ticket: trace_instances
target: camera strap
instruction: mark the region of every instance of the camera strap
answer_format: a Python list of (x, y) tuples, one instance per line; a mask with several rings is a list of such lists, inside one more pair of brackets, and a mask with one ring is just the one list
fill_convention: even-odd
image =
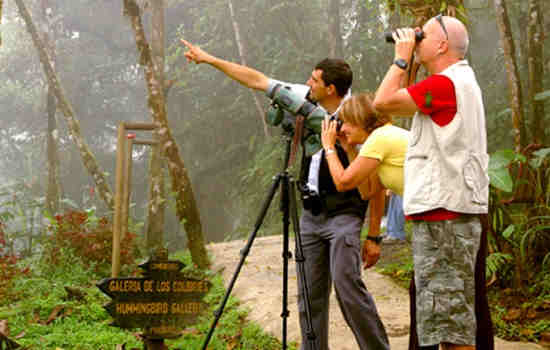
[(317, 194), (319, 194), (319, 172), (321, 163), (323, 156), (324, 151), (325, 150), (321, 149), (315, 153), (311, 158), (311, 163), (310, 161), (309, 168), (307, 186), (310, 190), (314, 191)]
[[(313, 191), (318, 195), (320, 194), (319, 187), (319, 175), (321, 164), (324, 154), (324, 149), (322, 148), (314, 154), (311, 158), (309, 166), (308, 177), (306, 185), (309, 189)], [(351, 88), (350, 88), (338, 107), (332, 114), (325, 114), (325, 120), (329, 120), (333, 117), (337, 115), (343, 104), (345, 100), (351, 97)]]
[[(305, 119), (303, 115), (297, 115), (296, 117), (294, 134), (291, 146), (291, 152), (289, 158), (289, 164), (287, 164), (287, 167), (289, 167), (294, 163), (297, 151), (303, 136)], [(303, 148), (303, 143), (302, 146)]]

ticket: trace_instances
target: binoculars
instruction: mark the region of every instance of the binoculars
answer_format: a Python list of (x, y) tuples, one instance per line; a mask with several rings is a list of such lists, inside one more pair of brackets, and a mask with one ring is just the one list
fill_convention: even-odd
[[(392, 36), (393, 32), (386, 32), (384, 33), (385, 41), (388, 43), (395, 43), (395, 41)], [(424, 32), (422, 31), (417, 31), (419, 32), (415, 32), (415, 39), (416, 43), (417, 43), (424, 39)]]
[(336, 121), (336, 131), (339, 133), (343, 124), (343, 122), (342, 120), (338, 118), (337, 114), (333, 115), (332, 115), (329, 120), (332, 121)]

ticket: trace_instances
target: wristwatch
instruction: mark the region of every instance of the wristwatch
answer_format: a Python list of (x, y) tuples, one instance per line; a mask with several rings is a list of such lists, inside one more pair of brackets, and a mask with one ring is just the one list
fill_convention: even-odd
[(327, 156), (331, 154), (336, 153), (335, 149), (333, 148), (327, 148), (329, 149), (325, 149), (325, 156)]
[(377, 237), (369, 236), (367, 235), (366, 239), (372, 241), (373, 241), (377, 244), (381, 244), (380, 243), (382, 240), (382, 236), (375, 236)]
[(396, 59), (393, 63), (400, 68), (404, 70), (406, 70), (408, 66), (408, 62), (405, 59), (399, 58), (400, 59)]

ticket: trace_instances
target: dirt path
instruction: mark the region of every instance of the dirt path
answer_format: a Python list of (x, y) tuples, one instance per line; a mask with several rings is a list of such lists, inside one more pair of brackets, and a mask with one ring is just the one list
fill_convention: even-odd
[[(282, 236), (256, 238), (235, 284), (232, 295), (238, 298), (244, 306), (250, 309), (249, 318), (259, 323), (264, 329), (281, 339), (282, 320), (280, 316), (282, 311)], [(368, 289), (375, 299), (377, 307), (388, 334), (392, 350), (408, 350), (409, 316), (409, 300), (407, 291), (393, 283), (389, 278), (372, 270), (362, 274)], [(227, 285), (234, 273), (240, 259), (240, 251), (246, 244), (245, 239), (229, 242), (208, 245), (209, 251), (213, 254), (214, 270), (224, 268), (223, 275)], [(332, 350), (354, 350), (358, 348), (353, 335), (344, 320), (337, 304), (334, 294), (332, 292), (330, 304), (330, 328), (329, 339)], [(289, 262), (289, 295), (288, 308), (290, 312), (287, 335), (289, 341), (300, 342), (300, 335), (297, 308), (297, 289), (295, 264), (293, 260)], [(512, 343), (497, 339), (495, 349), (500, 350), (540, 350), (544, 348), (528, 343)], [(383, 250), (392, 249), (392, 245), (383, 246)], [(293, 238), (290, 245), (293, 251), (294, 243)]]

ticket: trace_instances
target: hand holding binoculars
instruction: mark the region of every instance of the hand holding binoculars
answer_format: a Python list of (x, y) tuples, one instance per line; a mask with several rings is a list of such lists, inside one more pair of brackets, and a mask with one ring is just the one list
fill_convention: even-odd
[[(384, 35), (385, 40), (387, 43), (391, 43), (394, 44), (395, 42), (395, 41), (392, 35), (395, 32), (391, 31), (393, 32), (385, 32)], [(424, 39), (424, 32), (420, 30), (420, 31), (415, 32), (415, 39), (416, 43), (417, 43)], [(400, 35), (398, 34), (397, 34), (398, 36)]]

